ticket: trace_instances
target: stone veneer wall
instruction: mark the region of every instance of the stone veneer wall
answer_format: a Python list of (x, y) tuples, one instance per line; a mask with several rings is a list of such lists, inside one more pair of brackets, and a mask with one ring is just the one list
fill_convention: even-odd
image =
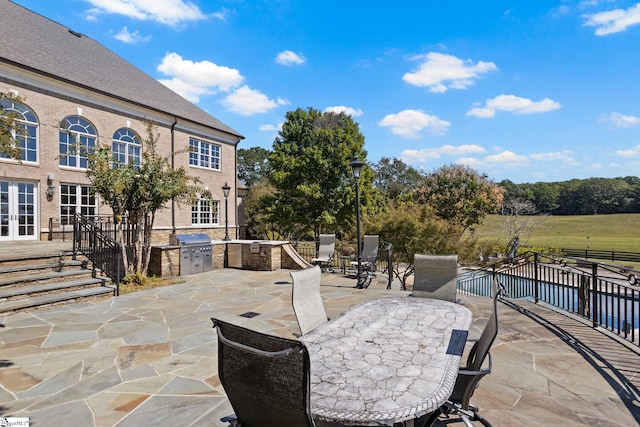
[[(252, 243), (242, 243), (242, 269), (261, 271), (274, 271), (282, 268), (295, 270), (305, 268), (293, 259), (283, 246), (291, 244), (287, 242), (269, 243), (259, 245), (259, 252), (252, 253), (251, 250)], [(163, 277), (176, 276), (180, 276), (180, 247), (171, 245), (161, 245), (152, 247), (150, 264), (149, 265), (149, 275)], [(227, 246), (226, 242), (213, 243), (213, 250), (212, 257), (213, 269), (223, 269), (226, 265), (226, 252)]]
[(149, 264), (148, 275), (151, 276), (165, 277), (172, 276), (179, 276), (180, 272), (180, 246), (173, 246), (165, 245), (163, 246), (155, 246), (151, 248), (151, 256)]

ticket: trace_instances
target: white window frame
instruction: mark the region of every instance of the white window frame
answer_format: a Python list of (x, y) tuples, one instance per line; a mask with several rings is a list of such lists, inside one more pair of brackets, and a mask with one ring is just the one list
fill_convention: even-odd
[(142, 158), (142, 144), (138, 135), (136, 132), (128, 128), (120, 128), (114, 132), (112, 140), (112, 150), (114, 157), (113, 168), (117, 167), (121, 165), (132, 165), (138, 168), (140, 167)]
[(190, 166), (216, 170), (220, 170), (221, 166), (221, 155), (222, 147), (218, 144), (211, 143), (194, 138), (190, 138), (189, 143), (190, 152), (189, 153), (189, 162)]
[[(8, 100), (0, 100), (4, 110), (10, 112), (17, 114), (20, 118), (16, 118), (16, 125), (23, 128), (23, 133), (18, 136), (14, 130), (11, 136), (19, 141), (21, 150), (21, 156), (20, 161), (24, 163), (33, 164), (37, 164), (39, 160), (39, 122), (35, 113), (31, 108), (24, 104)], [(16, 161), (15, 159), (11, 159), (8, 155), (0, 153), (0, 159), (7, 160)], [(28, 158), (31, 153), (31, 159)]]
[(98, 216), (98, 201), (96, 195), (91, 195), (91, 187), (86, 185), (67, 183), (61, 183), (59, 192), (60, 196), (59, 210), (61, 225), (68, 225), (73, 223), (74, 214), (78, 212), (86, 216), (93, 217)]
[(63, 118), (59, 131), (59, 165), (66, 168), (86, 170), (88, 165), (88, 155), (95, 150), (98, 137), (96, 129), (88, 120), (80, 116), (70, 116)]
[(213, 200), (209, 198), (199, 198), (192, 206), (192, 225), (196, 226), (209, 225), (219, 225), (219, 211), (220, 202), (217, 200)]

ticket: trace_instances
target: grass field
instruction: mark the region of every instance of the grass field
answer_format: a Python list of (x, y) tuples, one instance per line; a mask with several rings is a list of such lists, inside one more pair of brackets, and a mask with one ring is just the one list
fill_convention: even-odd
[[(528, 238), (524, 237), (520, 240), (522, 245), (537, 247), (589, 249), (635, 252), (640, 252), (640, 214), (613, 214), (611, 215), (557, 216), (540, 217), (541, 224)], [(504, 226), (505, 220), (503, 216), (491, 215), (485, 218), (484, 224), (476, 228), (476, 235), (481, 240), (498, 239), (505, 244), (508, 239)]]

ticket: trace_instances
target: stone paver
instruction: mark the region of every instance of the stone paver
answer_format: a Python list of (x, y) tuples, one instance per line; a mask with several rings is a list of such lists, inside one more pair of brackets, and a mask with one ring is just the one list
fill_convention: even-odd
[[(217, 377), (217, 341), (209, 318), (218, 317), (261, 330), (288, 337), (299, 331), (291, 305), (291, 284), (289, 271), (259, 272), (224, 269), (186, 277), (186, 283), (121, 296), (107, 301), (78, 303), (1, 317), (0, 340), (0, 416), (29, 416), (33, 425), (98, 426), (225, 426), (218, 419), (233, 412)], [(540, 306), (519, 301), (519, 308), (499, 303), (499, 336), (493, 348), (494, 372), (483, 380), (473, 399), (494, 426), (543, 426), (556, 425), (595, 426), (630, 426), (639, 424), (640, 354), (632, 349), (578, 321)], [(407, 296), (407, 292), (385, 289), (384, 281), (365, 290), (354, 289), (354, 280), (339, 274), (324, 274), (321, 288), (328, 316), (334, 317), (356, 303), (386, 296)], [(478, 334), (489, 316), (492, 302), (486, 298), (462, 296), (462, 304), (470, 309), (474, 316), (472, 334)], [(260, 313), (252, 319), (238, 316), (249, 311)]]

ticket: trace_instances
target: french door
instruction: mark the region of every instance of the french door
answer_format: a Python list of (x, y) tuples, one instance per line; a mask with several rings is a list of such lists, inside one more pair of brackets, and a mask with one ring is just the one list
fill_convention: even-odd
[(33, 240), (37, 239), (37, 184), (28, 182), (12, 181), (0, 180), (0, 241), (19, 240)]

